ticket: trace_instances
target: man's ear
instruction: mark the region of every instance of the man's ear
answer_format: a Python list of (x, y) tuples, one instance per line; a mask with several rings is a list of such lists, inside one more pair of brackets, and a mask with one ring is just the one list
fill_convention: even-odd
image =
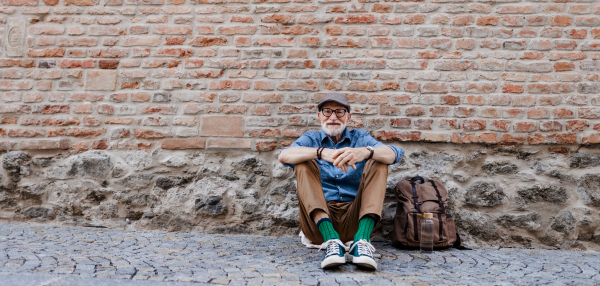
[(348, 117), (347, 121), (350, 121), (351, 117), (351, 113), (347, 113)]

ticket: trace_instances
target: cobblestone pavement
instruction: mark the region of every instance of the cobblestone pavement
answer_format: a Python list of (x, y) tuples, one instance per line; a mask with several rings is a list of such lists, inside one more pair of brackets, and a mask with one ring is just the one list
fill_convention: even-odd
[(243, 235), (224, 235), (138, 230), (5, 223), (0, 225), (0, 284), (5, 285), (196, 285), (213, 284), (236, 285), (462, 285), (600, 285), (600, 255), (595, 253), (562, 251), (510, 249), (448, 250), (425, 255), (415, 251), (396, 250), (387, 242), (375, 242), (380, 270), (375, 272), (361, 270), (350, 263), (330, 272), (319, 269), (322, 252), (304, 248), (297, 237), (270, 237)]

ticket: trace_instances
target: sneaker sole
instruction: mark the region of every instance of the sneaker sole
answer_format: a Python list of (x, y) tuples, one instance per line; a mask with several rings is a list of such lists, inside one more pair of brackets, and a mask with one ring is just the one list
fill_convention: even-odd
[(342, 265), (346, 263), (346, 259), (345, 257), (333, 256), (332, 257), (326, 258), (326, 259), (322, 261), (321, 266), (322, 269), (326, 269), (336, 267)]
[(349, 260), (354, 264), (361, 267), (373, 270), (377, 270), (377, 264), (373, 259), (366, 257), (356, 257), (349, 255)]

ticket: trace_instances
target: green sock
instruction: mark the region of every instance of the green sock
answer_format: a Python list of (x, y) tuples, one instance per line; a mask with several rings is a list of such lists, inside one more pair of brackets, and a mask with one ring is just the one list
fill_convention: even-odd
[(325, 242), (331, 239), (340, 239), (339, 235), (335, 230), (332, 224), (332, 221), (328, 218), (323, 218), (317, 222), (317, 226), (322, 235)]
[(355, 234), (354, 241), (357, 241), (361, 239), (364, 239), (370, 242), (370, 236), (373, 229), (375, 225), (375, 219), (369, 216), (365, 216), (359, 220), (359, 227), (357, 233)]

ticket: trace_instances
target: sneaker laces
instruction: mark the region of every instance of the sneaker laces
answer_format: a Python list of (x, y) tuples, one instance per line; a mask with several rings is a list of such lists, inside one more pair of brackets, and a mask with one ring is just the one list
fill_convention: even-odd
[(358, 249), (358, 255), (367, 255), (371, 257), (373, 256), (373, 253), (376, 249), (369, 242), (364, 239), (360, 239), (360, 240), (353, 244), (353, 245), (350, 250), (351, 252), (356, 246)]
[(340, 255), (340, 251), (339, 248), (340, 246), (344, 248), (345, 250), (345, 246), (340, 239), (330, 239), (319, 248), (319, 250), (321, 250), (326, 247), (326, 256), (335, 255)]

